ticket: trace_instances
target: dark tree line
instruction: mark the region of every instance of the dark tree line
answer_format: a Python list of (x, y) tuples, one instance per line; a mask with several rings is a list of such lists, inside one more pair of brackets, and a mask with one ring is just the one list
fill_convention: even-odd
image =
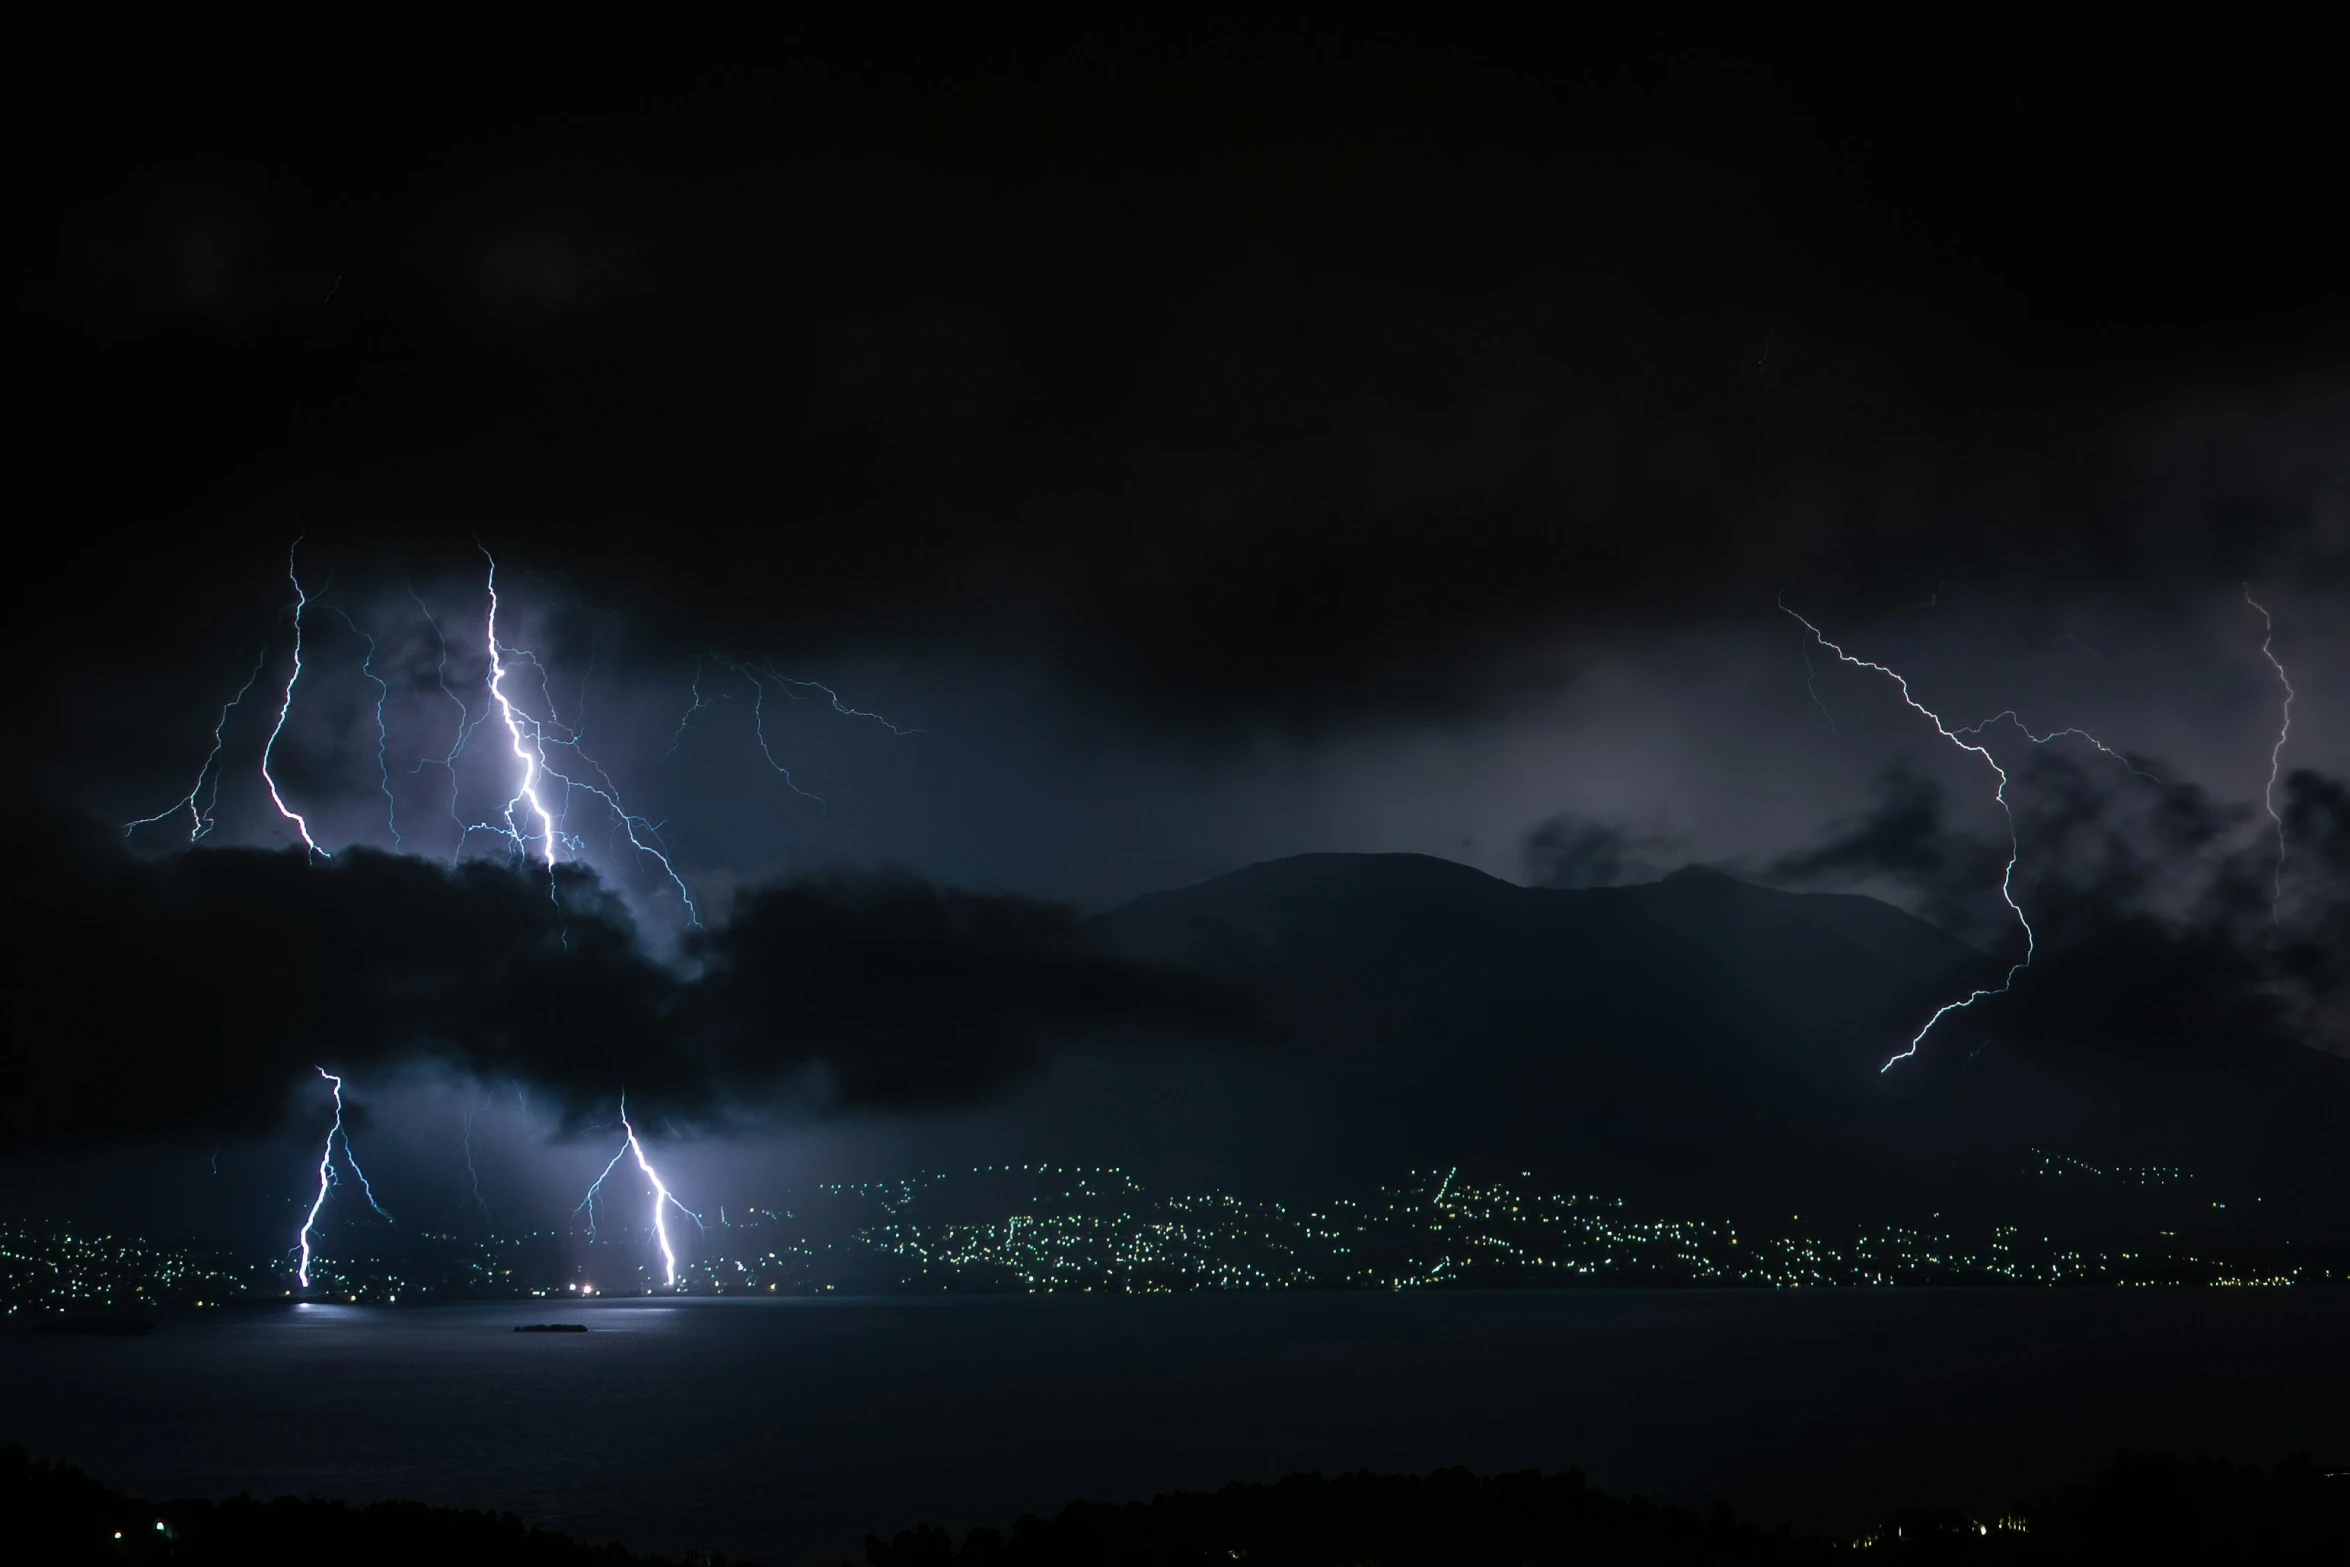
[(1008, 1532), (975, 1528), (958, 1543), (934, 1526), (866, 1540), (866, 1567), (1055, 1567), (1242, 1563), (1262, 1567), (1596, 1567), (1600, 1564), (1790, 1564), (1861, 1560), (1905, 1562), (2198, 1564), (2350, 1562), (2350, 1476), (2330, 1476), (2299, 1460), (2273, 1468), (2152, 1457), (2121, 1459), (2097, 1478), (1985, 1521), (1951, 1512), (1910, 1511), (1889, 1519), (1863, 1541), (1831, 1541), (1742, 1523), (1719, 1505), (1708, 1514), (1594, 1491), (1578, 1472), (1480, 1477), (1456, 1468), (1427, 1476), (1300, 1476), (1124, 1505), (1074, 1504), (1049, 1520), (1023, 1516)]
[[(1428, 1476), (1308, 1475), (1117, 1505), (1076, 1502), (1049, 1519), (1024, 1516), (1007, 1531), (982, 1526), (957, 1539), (929, 1525), (865, 1541), (866, 1567), (1226, 1567), (1611, 1567), (1615, 1564), (1800, 1564), (1860, 1561), (2010, 1564), (2337, 1564), (2350, 1562), (2350, 1475), (2330, 1475), (2299, 1459), (2271, 1468), (2150, 1456), (2122, 1459), (2095, 1478), (1984, 1520), (1952, 1512), (1896, 1513), (1862, 1541), (1835, 1541), (1742, 1523), (1722, 1506), (1705, 1513), (1592, 1490), (1579, 1473), (1478, 1476), (1456, 1468)], [(148, 1562), (316, 1567), (454, 1561), (533, 1567), (664, 1567), (669, 1559), (575, 1541), (505, 1515), (386, 1501), (361, 1507), (312, 1499), (147, 1502), (127, 1496), (66, 1466), (32, 1461), (20, 1448), (0, 1449), (0, 1526), (12, 1560), (53, 1564)], [(719, 1567), (723, 1556), (689, 1559)]]

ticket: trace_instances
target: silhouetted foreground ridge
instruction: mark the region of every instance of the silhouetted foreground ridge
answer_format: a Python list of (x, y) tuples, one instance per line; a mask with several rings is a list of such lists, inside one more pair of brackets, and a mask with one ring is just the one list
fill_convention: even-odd
[[(126, 1496), (68, 1466), (30, 1461), (21, 1447), (0, 1448), (0, 1519), (11, 1561), (73, 1567), (83, 1563), (301, 1564), (305, 1567), (412, 1567), (416, 1564), (484, 1563), (499, 1567), (666, 1567), (670, 1559), (633, 1553), (615, 1545), (589, 1546), (550, 1531), (527, 1527), (514, 1515), (440, 1508), (400, 1500), (360, 1506), (312, 1499), (147, 1502)], [(712, 1554), (688, 1562), (721, 1567), (728, 1558)]]
[(1261, 1567), (1587, 1567), (1597, 1564), (1749, 1564), (1869, 1561), (2023, 1563), (2350, 1563), (2350, 1478), (2331, 1477), (2298, 1460), (2268, 1471), (2220, 1462), (2125, 1458), (2095, 1480), (1994, 1520), (1923, 1511), (1898, 1515), (1861, 1540), (1834, 1542), (1741, 1524), (1721, 1506), (1706, 1514), (1598, 1493), (1576, 1472), (1478, 1477), (1460, 1469), (1426, 1477), (1306, 1476), (1124, 1505), (1074, 1504), (1049, 1521), (1023, 1517), (1009, 1532), (975, 1529), (959, 1543), (931, 1527), (866, 1540), (867, 1567), (938, 1567), (967, 1563), (1012, 1567), (1240, 1563)]
[[(1949, 1563), (2350, 1564), (2350, 1476), (2327, 1474), (2298, 1459), (2272, 1469), (2159, 1457), (2121, 1460), (2097, 1478), (1992, 1519), (1918, 1511), (1898, 1514), (1861, 1540), (1833, 1541), (1740, 1523), (1720, 1506), (1707, 1514), (1594, 1492), (1577, 1472), (1479, 1477), (1457, 1469), (1420, 1477), (1310, 1475), (1119, 1505), (1074, 1503), (1049, 1520), (1023, 1516), (1009, 1531), (975, 1528), (960, 1541), (928, 1525), (865, 1542), (867, 1567), (1107, 1567), (1247, 1563), (1254, 1567), (1510, 1567), (1853, 1562)], [(576, 1542), (506, 1515), (388, 1502), (361, 1507), (320, 1500), (141, 1502), (65, 1466), (31, 1462), (20, 1448), (0, 1449), (0, 1517), (12, 1560), (50, 1564), (165, 1562), (301, 1567), (458, 1562), (551, 1567), (656, 1567), (669, 1559)], [(728, 1559), (712, 1554), (687, 1561), (717, 1567)]]

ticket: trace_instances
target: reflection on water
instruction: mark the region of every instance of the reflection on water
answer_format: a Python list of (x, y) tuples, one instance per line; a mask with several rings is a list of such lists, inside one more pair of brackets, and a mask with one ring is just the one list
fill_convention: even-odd
[[(861, 1534), (926, 1519), (957, 1527), (1062, 1505), (1311, 1469), (1584, 1468), (1598, 1483), (1800, 1523), (1856, 1524), (1899, 1502), (1989, 1500), (2097, 1467), (2121, 1447), (2350, 1460), (2339, 1413), (2350, 1396), (2350, 1291), (2022, 1291), (1302, 1294), (1121, 1298), (521, 1303), (409, 1310), (320, 1305), (169, 1321), (152, 1339), (105, 1341), (13, 1334), (0, 1339), (1, 1435), (143, 1494), (295, 1493), (502, 1508), (585, 1536), (658, 1549), (713, 1545), (771, 1562), (853, 1560)], [(588, 1334), (514, 1334), (516, 1324), (584, 1321)]]

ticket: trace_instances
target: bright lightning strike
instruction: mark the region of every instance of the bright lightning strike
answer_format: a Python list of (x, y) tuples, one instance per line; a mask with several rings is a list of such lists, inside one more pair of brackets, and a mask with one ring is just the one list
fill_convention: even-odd
[(260, 770), (270, 798), (282, 816), (296, 827), (310, 856), (327, 857), (327, 852), (316, 843), (303, 816), (287, 805), (270, 770), (270, 764), (275, 744), (282, 733), (292, 708), (294, 691), (303, 670), (303, 616), (309, 601), (294, 567), (301, 537), (289, 549), (287, 573), (296, 595), (292, 613), (294, 637), (290, 672), (282, 694), (280, 711), (262, 753)]
[(2026, 940), (2026, 951), (1998, 986), (1981, 988), (1936, 1010), (1903, 1051), (1890, 1058), (1880, 1070), (1887, 1071), (1897, 1062), (1914, 1056), (1925, 1038), (1946, 1014), (1970, 1007), (1978, 1000), (2006, 993), (2023, 970), (2029, 967), (2036, 950), (2036, 935), (2014, 894), (2011, 881), (2021, 854), (2016, 822), (2005, 792), (2011, 779), (1980, 738), (1991, 725), (2007, 720), (2035, 746), (2068, 737), (2079, 738), (2141, 779), (2160, 782), (2131, 758), (2109, 746), (2091, 732), (2076, 726), (2035, 734), (2012, 708), (1977, 723), (1954, 729), (1915, 698), (1905, 677), (1883, 665), (1857, 658), (1824, 637), (1820, 629), (1780, 600), (1779, 607), (1806, 628), (1818, 645), (1854, 667), (1885, 675), (1895, 683), (1905, 704), (1931, 721), (1938, 733), (1965, 752), (1979, 756), (1999, 779), (1994, 798), (2008, 821), (2011, 853), (2000, 882), (2001, 896), (2015, 916)]
[(487, 645), (490, 664), (489, 692), (509, 733), (512, 752), (521, 767), (521, 780), (504, 813), (509, 837), (520, 846), (528, 842), (515, 823), (515, 809), (527, 801), (540, 823), (545, 862), (551, 870), (555, 864), (558, 843), (556, 819), (536, 794), (542, 758), (525, 740), (526, 720), (504, 692), (506, 671), (496, 626), (499, 601), (495, 584), (496, 562), (485, 548), (482, 552), (489, 563), (487, 585), (488, 598)]
[(650, 1163), (627, 1115), (623, 1095), (620, 1108), (620, 1119), (626, 1141), (591, 1185), (575, 1213), (585, 1210), (588, 1220), (588, 1234), (591, 1244), (596, 1237), (595, 1202), (604, 1181), (623, 1159), (633, 1155), (637, 1166), (649, 1182), (653, 1196), (652, 1216), (655, 1235), (664, 1260), (664, 1285), (674, 1289), (677, 1270), (676, 1258), (666, 1225), (666, 1210), (673, 1206), (701, 1228), (706, 1228), (704, 1221), (674, 1196)]
[(2036, 948), (2036, 934), (2013, 894), (2012, 880), (2020, 855), (2020, 841), (2013, 812), (2005, 794), (2010, 778), (1987, 747), (1962, 737), (1968, 733), (1979, 733), (1982, 724), (1965, 731), (1951, 729), (1941, 717), (1915, 699), (1906, 677), (1881, 664), (1860, 659), (1827, 639), (1817, 626), (1785, 604), (1782, 597), (1778, 607), (1805, 627), (1819, 646), (1847, 664), (1891, 678), (1907, 706), (1930, 720), (1937, 732), (1961, 750), (1980, 757), (1999, 779), (1994, 798), (2008, 821), (2012, 853), (2000, 880), (2000, 895), (2015, 916), (2025, 936), (2026, 952), (1996, 987), (1982, 987), (1937, 1009), (1902, 1051), (1887, 1059), (1879, 1072), (1889, 1071), (1895, 1063), (1915, 1056), (1924, 1039), (1947, 1014), (1971, 1007), (1978, 1000), (2008, 992), (2019, 973), (2029, 966)]
[(704, 660), (697, 656), (690, 688), (692, 699), (691, 704), (681, 716), (670, 745), (663, 755), (664, 762), (674, 756), (681, 747), (687, 731), (695, 714), (725, 698), (723, 693), (716, 697), (706, 697), (701, 690), (701, 674)]
[(375, 1199), (371, 1186), (355, 1158), (344, 1126), (343, 1079), (319, 1066), (318, 1075), (330, 1084), (334, 1107), (334, 1118), (323, 1144), (318, 1171), (318, 1190), (299, 1234), (298, 1282), (303, 1289), (309, 1288), (309, 1268), (312, 1255), (312, 1233), (330, 1191), (341, 1183), (333, 1162), (336, 1144), (340, 1139), (345, 1163), (358, 1180), (367, 1201), (377, 1214), (389, 1221), (392, 1217)]
[(2290, 736), (2291, 708), (2295, 694), (2284, 667), (2273, 651), (2274, 625), (2270, 612), (2253, 597), (2248, 582), (2244, 586), (2244, 601), (2259, 613), (2264, 623), (2264, 639), (2260, 649), (2272, 667), (2283, 690), (2280, 728), (2272, 748), (2270, 773), (2264, 791), (2264, 804), (2274, 824), (2277, 844), (2277, 861), (2272, 883), (2272, 925), (2281, 924), (2282, 873), (2287, 853), (2284, 823), (2273, 799), (2280, 772), (2282, 750)]
[[(516, 825), (515, 810), (526, 801), (540, 822), (544, 860), (551, 873), (564, 840), (560, 818), (539, 796), (542, 777), (563, 786), (567, 816), (570, 795), (582, 791), (603, 802), (637, 854), (657, 862), (677, 891), (689, 924), (699, 926), (698, 910), (687, 885), (657, 841), (656, 825), (627, 810), (610, 775), (581, 748), (581, 731), (565, 727), (555, 715), (543, 664), (528, 650), (501, 643), (497, 634), (496, 561), (485, 547), (481, 552), (489, 563), (487, 637), (491, 675), (488, 690), (509, 734), (512, 752), (523, 767), (520, 785), (505, 807), (505, 837), (526, 852), (531, 838)], [(542, 720), (522, 707), (505, 692), (508, 653), (539, 670), (549, 715)], [(548, 759), (548, 747), (568, 748), (601, 782), (591, 782), (556, 769)]]
[[(587, 844), (571, 827), (572, 807), (583, 792), (605, 807), (614, 833), (641, 859), (655, 863), (674, 887), (688, 925), (700, 925), (698, 908), (661, 835), (662, 825), (631, 812), (614, 777), (586, 750), (584, 726), (577, 712), (566, 723), (554, 698), (547, 667), (533, 652), (501, 638), (497, 560), (485, 546), (487, 608), (484, 629), (487, 701), (478, 711), (449, 683), (450, 646), (439, 618), (409, 589), (439, 649), (435, 681), (456, 715), (451, 745), (405, 769), (412, 776), (433, 765), (449, 777), (449, 813), (457, 835), (451, 859), (461, 861), (475, 832), (501, 838), (524, 860), (542, 863), (551, 874), (560, 860), (586, 852)], [(298, 572), (299, 536), (288, 549), (286, 572), (292, 591), (293, 648), (277, 712), (262, 749), (259, 770), (271, 803), (315, 858), (332, 857), (281, 787), (275, 771), (275, 749), (291, 724), (297, 691), (306, 669), (308, 622), (317, 609), (340, 615), (365, 647), (358, 674), (374, 686), (377, 773), (393, 850), (405, 852), (407, 836), (398, 821), (400, 801), (389, 766), (391, 685), (375, 667), (380, 645), (348, 613), (311, 597)], [(716, 661), (754, 689), (753, 725), (761, 755), (795, 792), (823, 803), (795, 780), (771, 747), (764, 725), (766, 696), (776, 687), (797, 701), (820, 699), (842, 716), (870, 721), (901, 737), (921, 732), (849, 704), (834, 687), (762, 665), (722, 657)], [(268, 657), (265, 647), (248, 679), (221, 709), (210, 748), (189, 791), (159, 813), (124, 824), (125, 835), (186, 812), (193, 843), (214, 830), (228, 720), (257, 684)], [(495, 718), (503, 728), (516, 772), (502, 810), (487, 821), (467, 819), (458, 764), (480, 726)], [(696, 713), (725, 696), (702, 688), (698, 663), (692, 704), (682, 716), (666, 756), (676, 753)]]

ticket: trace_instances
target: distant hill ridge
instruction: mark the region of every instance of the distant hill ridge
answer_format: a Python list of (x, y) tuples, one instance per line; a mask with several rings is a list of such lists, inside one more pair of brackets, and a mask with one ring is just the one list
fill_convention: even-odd
[[(1094, 917), (1097, 933), (1128, 954), (1210, 970), (1260, 995), (1269, 1039), (1221, 1094), (1251, 1104), (1265, 1133), (1331, 1168), (1370, 1148), (1396, 1160), (1530, 1162), (1598, 1189), (1652, 1195), (1717, 1211), (1733, 1201), (1785, 1217), (1792, 1205), (1829, 1203), (1883, 1212), (1964, 1206), (1995, 1185), (2005, 1194), (2035, 1146), (2084, 1160), (2192, 1168), (2271, 1215), (2340, 1212), (2350, 1192), (2350, 1062), (2287, 1046), (2257, 1044), (2180, 1062), (2132, 1060), (2121, 1050), (2034, 1054), (2001, 1039), (1996, 1002), (1946, 1019), (1915, 1058), (1882, 1071), (1938, 1007), (2004, 972), (2000, 962), (1909, 913), (1863, 895), (1777, 891), (1699, 866), (1645, 884), (1589, 889), (1526, 888), (1445, 859), (1413, 854), (1307, 854), (1266, 862), (1135, 900)], [(1983, 1197), (1985, 1214), (2012, 1214), (2012, 1196)]]

